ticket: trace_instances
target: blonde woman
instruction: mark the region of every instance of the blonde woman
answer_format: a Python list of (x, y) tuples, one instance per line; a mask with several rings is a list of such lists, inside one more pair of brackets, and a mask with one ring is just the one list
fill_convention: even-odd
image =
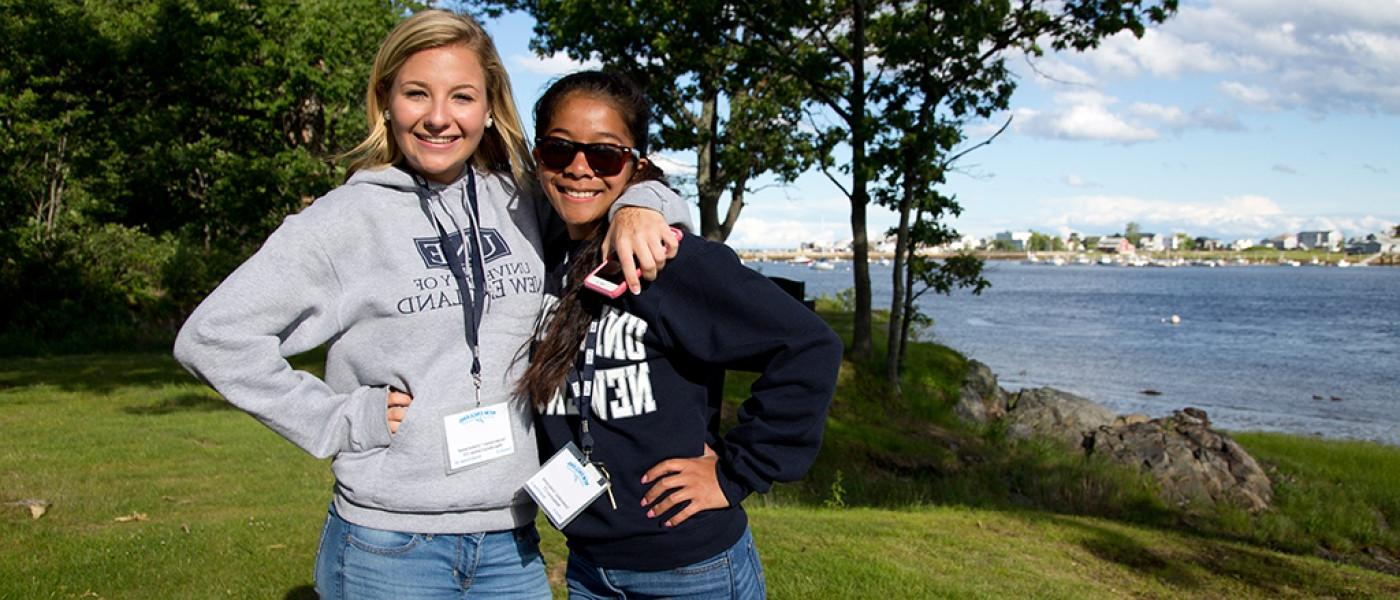
[[(502, 63), (490, 38), (473, 19), (441, 11), (424, 11), (405, 20), (384, 40), (375, 59), (367, 94), (370, 136), (351, 153), (351, 175), (347, 182), (284, 222), (259, 251), (235, 271), (190, 315), (175, 344), (176, 359), (233, 403), (315, 457), (331, 458), (336, 483), (317, 558), (315, 587), (322, 598), (549, 597), (534, 524), (536, 509), (520, 487), (539, 465), (529, 406), (509, 398), (524, 365), (513, 359), (531, 334), (543, 300), (545, 240), (562, 226), (537, 191), (528, 148)], [(612, 228), (627, 233), (611, 237), (621, 258), (655, 274), (673, 240), (666, 221), (686, 222), (684, 203), (664, 186), (654, 183), (632, 187)], [(328, 345), (324, 379), (292, 368), (284, 357)]]

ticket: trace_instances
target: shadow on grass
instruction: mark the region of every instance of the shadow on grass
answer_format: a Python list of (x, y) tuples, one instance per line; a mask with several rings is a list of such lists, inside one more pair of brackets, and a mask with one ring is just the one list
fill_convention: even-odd
[[(182, 368), (170, 354), (149, 352), (14, 358), (7, 359), (0, 367), (0, 391), (39, 385), (51, 386), (69, 392), (92, 394), (107, 394), (124, 387), (156, 387), (166, 385), (194, 384), (198, 381)], [(289, 359), (295, 368), (320, 374), (324, 368), (325, 350), (316, 350)]]
[(1152, 577), (1168, 585), (1178, 588), (1199, 589), (1202, 584), (1180, 559), (1173, 557), (1165, 557), (1140, 543), (1132, 537), (1107, 528), (1088, 524), (1072, 519), (1049, 517), (1051, 521), (1077, 529), (1087, 535), (1077, 543), (1084, 549), (1101, 560), (1118, 564)]
[(298, 586), (287, 591), (283, 600), (317, 600), (319, 597), (313, 585), (308, 584), (306, 585)]
[[(1247, 585), (1264, 595), (1300, 595), (1310, 597), (1360, 597), (1359, 592), (1345, 589), (1346, 576), (1338, 573), (1331, 565), (1313, 563), (1242, 544), (1223, 541), (1206, 536), (1194, 537), (1192, 545), (1180, 555), (1162, 556), (1131, 537), (1108, 528), (1060, 516), (1050, 515), (1045, 518), (1085, 534), (1078, 544), (1099, 559), (1119, 564), (1176, 588), (1199, 589), (1202, 585), (1198, 577), (1191, 573), (1192, 567)], [(1400, 581), (1392, 591), (1400, 592)]]
[(157, 386), (171, 384), (191, 383), (192, 379), (169, 355), (150, 353), (132, 354), (102, 354), (8, 359), (0, 370), (0, 388), (14, 388), (47, 385), (71, 392), (92, 393), (108, 393), (117, 388), (132, 386)]
[(155, 404), (144, 406), (129, 406), (122, 409), (127, 414), (146, 416), (155, 416), (181, 412), (234, 410), (234, 406), (217, 396), (206, 393), (184, 393), (165, 398)]

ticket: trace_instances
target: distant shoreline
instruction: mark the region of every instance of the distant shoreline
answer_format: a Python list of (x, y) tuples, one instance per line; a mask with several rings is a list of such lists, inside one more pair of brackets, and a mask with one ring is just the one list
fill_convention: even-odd
[[(1250, 264), (1276, 265), (1296, 261), (1303, 266), (1311, 265), (1314, 258), (1318, 265), (1336, 266), (1342, 260), (1353, 266), (1365, 261), (1371, 266), (1400, 266), (1400, 254), (1360, 255), (1348, 255), (1338, 252), (1304, 251), (1250, 250), (1246, 251), (1194, 251), (1139, 253), (1135, 255), (1122, 255), (1093, 252), (1046, 251), (1038, 252), (976, 251), (972, 254), (984, 260), (1003, 261), (1007, 260), (1026, 261), (1033, 257), (1040, 261), (1053, 261), (1056, 257), (1074, 265), (1074, 259), (1083, 256), (1096, 265), (1101, 257), (1120, 258), (1126, 259), (1134, 256), (1148, 260), (1221, 261), (1234, 266), (1239, 258)], [(849, 261), (854, 257), (850, 251), (825, 251), (782, 249), (757, 250), (753, 249), (736, 250), (741, 259), (761, 261), (787, 261), (807, 259), (814, 261)], [(873, 251), (868, 254), (871, 261), (893, 260), (894, 253)], [(956, 255), (951, 252), (920, 252), (924, 256), (938, 258)]]

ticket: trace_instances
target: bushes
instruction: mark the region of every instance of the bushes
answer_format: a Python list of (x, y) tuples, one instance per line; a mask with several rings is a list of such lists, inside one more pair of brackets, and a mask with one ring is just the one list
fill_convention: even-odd
[(0, 309), (0, 354), (9, 355), (84, 352), (138, 348), (167, 348), (188, 311), (222, 279), (251, 249), (204, 249), (201, 244), (171, 233), (154, 236), (132, 227), (111, 223), (67, 222), (48, 237), (42, 237), (31, 227), (13, 228), (0, 234), (5, 259), (0, 266), (0, 297), (6, 298)]

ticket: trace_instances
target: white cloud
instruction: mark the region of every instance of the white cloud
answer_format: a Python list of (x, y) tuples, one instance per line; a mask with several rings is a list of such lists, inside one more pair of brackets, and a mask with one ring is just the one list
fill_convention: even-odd
[(1104, 88), (1118, 81), (1142, 77), (1169, 78), (1220, 77), (1219, 93), (1248, 106), (1272, 109), (1301, 109), (1312, 113), (1351, 112), (1400, 114), (1400, 2), (1356, 0), (1320, 2), (1308, 0), (1204, 0), (1187, 4), (1164, 24), (1148, 28), (1140, 39), (1126, 31), (1109, 37), (1098, 47), (1083, 53), (1063, 52), (1032, 60), (1039, 73), (1024, 74), (1037, 84), (1053, 90), (1068, 84)]
[(537, 56), (526, 54), (520, 54), (512, 55), (511, 59), (517, 67), (536, 74), (552, 77), (586, 69), (595, 69), (601, 67), (601, 62), (594, 60), (580, 62), (573, 59), (561, 52), (557, 52), (551, 56), (542, 58)]
[(1176, 16), (1137, 39), (1124, 32), (1108, 38), (1099, 48), (1079, 56), (1064, 54), (1056, 57), (1072, 66), (1083, 65), (1102, 80), (1130, 78), (1146, 75), (1173, 77), (1195, 74), (1227, 74), (1219, 89), (1226, 96), (1252, 106), (1300, 109), (1319, 114), (1331, 112), (1382, 112), (1400, 115), (1400, 2), (1355, 0), (1320, 2), (1305, 0), (1213, 0), (1183, 6)]
[(726, 243), (733, 248), (795, 248), (805, 242), (815, 242), (827, 245), (851, 237), (849, 225), (838, 221), (828, 222), (821, 222), (790, 220), (769, 220), (744, 215), (735, 223), (735, 227)]
[(1272, 171), (1290, 175), (1297, 175), (1298, 173), (1297, 169), (1291, 166), (1280, 163), (1276, 163), (1271, 168)]
[(1318, 215), (1302, 215), (1286, 213), (1272, 198), (1256, 195), (1226, 197), (1214, 202), (1188, 202), (1148, 199), (1129, 196), (1080, 196), (1042, 201), (1037, 222), (1060, 231), (1068, 230), (1099, 234), (1118, 232), (1130, 221), (1141, 223), (1147, 231), (1182, 231), (1198, 235), (1207, 234), (1229, 237), (1262, 237), (1313, 229), (1338, 229), (1349, 237), (1382, 230), (1395, 219), (1373, 215), (1349, 217)]
[(1036, 82), (1041, 85), (1065, 84), (1075, 86), (1090, 86), (1096, 83), (1095, 78), (1084, 69), (1052, 56), (1036, 58), (1022, 55), (1022, 60), (1026, 61)]
[(1148, 127), (1126, 121), (1108, 108), (1117, 100), (1095, 91), (1057, 93), (1054, 101), (1058, 106), (1054, 110), (1043, 112), (1030, 109), (1017, 109), (1013, 126), (1016, 130), (1033, 136), (1074, 140), (1101, 140), (1125, 143), (1148, 141), (1158, 138), (1157, 132)]
[(1225, 95), (1243, 103), (1256, 106), (1265, 107), (1273, 105), (1271, 93), (1262, 87), (1248, 85), (1237, 81), (1225, 81), (1220, 84), (1220, 89)]
[(1160, 128), (1176, 132), (1199, 128), (1231, 131), (1243, 128), (1233, 113), (1222, 113), (1208, 108), (1197, 108), (1187, 111), (1179, 107), (1143, 102), (1134, 103), (1117, 113), (1112, 107), (1119, 101), (1115, 98), (1090, 89), (1057, 93), (1052, 100), (1055, 107), (1044, 111), (1026, 108), (1016, 110), (1013, 125), (1016, 131), (1037, 137), (1074, 140), (1100, 140), (1127, 144), (1160, 139)]
[(1218, 53), (1210, 44), (1203, 42), (1189, 42), (1163, 28), (1147, 30), (1141, 39), (1126, 31), (1107, 38), (1100, 47), (1087, 53), (1084, 58), (1099, 71), (1108, 74), (1131, 77), (1144, 73), (1160, 76), (1175, 76), (1189, 72), (1219, 72), (1234, 66), (1234, 61), (1229, 57)]
[(1071, 187), (1078, 188), (1096, 188), (1102, 186), (1099, 183), (1085, 180), (1077, 174), (1070, 173), (1063, 178), (1063, 182)]
[(694, 177), (697, 173), (697, 166), (673, 158), (664, 154), (657, 152), (649, 154), (648, 159), (669, 176)]

